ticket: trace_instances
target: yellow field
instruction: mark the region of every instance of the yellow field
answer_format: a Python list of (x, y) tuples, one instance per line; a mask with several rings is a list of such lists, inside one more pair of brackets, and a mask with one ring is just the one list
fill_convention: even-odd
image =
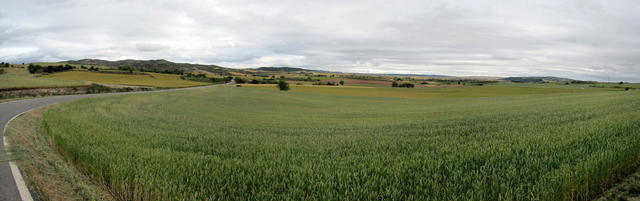
[(108, 84), (127, 85), (142, 86), (165, 87), (169, 88), (180, 87), (186, 87), (207, 85), (207, 83), (182, 80), (179, 75), (154, 73), (146, 73), (146, 75), (123, 74), (79, 71), (68, 71), (66, 72), (56, 73), (44, 76), (42, 77), (54, 78), (62, 80), (84, 81), (88, 81), (101, 84)]
[[(291, 85), (291, 91), (298, 92), (339, 95), (360, 96), (387, 97), (402, 98), (437, 98), (460, 97), (487, 97), (500, 96), (523, 95), (537, 94), (560, 93), (573, 93), (597, 91), (602, 91), (606, 89), (589, 88), (585, 89), (553, 88), (539, 88), (525, 87), (503, 86), (475, 86), (451, 87), (408, 88), (375, 87), (355, 86), (326, 86), (304, 85)], [(254, 87), (263, 89), (278, 90), (275, 85), (244, 85), (242, 86)]]
[(22, 68), (2, 68), (8, 73), (0, 75), (0, 88), (6, 88), (29, 87), (47, 87), (68, 86), (72, 86), (87, 85), (88, 83), (82, 80), (78, 81), (74, 80), (67, 80), (52, 78), (41, 76), (34, 74), (30, 74), (26, 69)]

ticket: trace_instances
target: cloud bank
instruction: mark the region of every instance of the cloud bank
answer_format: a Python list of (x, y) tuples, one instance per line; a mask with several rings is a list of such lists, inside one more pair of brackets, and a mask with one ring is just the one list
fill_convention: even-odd
[(532, 76), (549, 75), (601, 81), (640, 81), (640, 1), (435, 1), (409, 0), (389, 1), (367, 0), (343, 1), (334, 0), (318, 1), (267, 0), (261, 1), (230, 0), (212, 1), (143, 0), (139, 1), (111, 0), (6, 0), (0, 2), (0, 60), (14, 63), (92, 58), (107, 59), (166, 59), (170, 61), (214, 64), (237, 68), (268, 66), (290, 66), (333, 71), (371, 73), (399, 73), (504, 76)]

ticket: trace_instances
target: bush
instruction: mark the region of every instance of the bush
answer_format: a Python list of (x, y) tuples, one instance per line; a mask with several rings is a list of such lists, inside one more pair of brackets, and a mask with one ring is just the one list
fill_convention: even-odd
[(103, 85), (97, 84), (93, 83), (95, 84), (91, 84), (87, 89), (87, 93), (89, 94), (96, 93), (108, 93), (113, 91), (113, 89), (109, 87)]
[(243, 83), (245, 83), (248, 82), (244, 79), (239, 77), (235, 77), (234, 80), (236, 83), (241, 83), (239, 84)]
[(7, 72), (3, 69), (0, 69), (0, 74), (5, 74)]
[(629, 87), (625, 87), (625, 91), (628, 91), (630, 88)]
[(340, 80), (339, 84), (342, 85), (344, 85), (345, 82), (342, 80)]
[(398, 83), (394, 81), (392, 84), (392, 87), (408, 88), (413, 88), (415, 85), (411, 83), (406, 83), (398, 84)]
[(338, 84), (339, 83), (334, 83), (334, 82), (329, 81), (327, 82), (318, 82), (311, 84), (314, 85), (322, 85), (337, 86)]
[(398, 86), (398, 87), (405, 88), (414, 88), (414, 84), (410, 83), (404, 83), (399, 85)]
[(282, 80), (281, 79), (278, 83), (278, 88), (282, 91), (288, 91), (290, 88), (288, 83)]

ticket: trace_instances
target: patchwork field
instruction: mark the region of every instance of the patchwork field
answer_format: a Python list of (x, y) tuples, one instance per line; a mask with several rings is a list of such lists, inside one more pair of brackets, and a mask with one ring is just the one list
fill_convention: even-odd
[[(369, 97), (382, 93), (394, 93), (381, 88), (366, 88), (294, 87), (288, 92), (242, 87), (217, 86), (212, 88), (81, 100), (54, 107), (44, 114), (45, 128), (53, 137), (60, 150), (122, 200), (435, 200), (584, 200), (592, 198), (605, 189), (619, 177), (633, 171), (639, 160), (640, 140), (640, 94), (636, 91), (559, 91), (539, 93), (538, 89), (522, 89), (530, 95), (506, 96), (515, 93), (513, 88), (468, 87), (452, 92), (424, 91), (416, 98)], [(430, 99), (427, 92), (436, 93), (436, 99)], [(467, 94), (471, 94), (494, 97), (471, 97)], [(390, 97), (409, 97), (394, 94)]]
[(65, 72), (57, 73), (43, 76), (47, 78), (53, 78), (62, 80), (77, 81), (87, 81), (102, 84), (130, 85), (141, 86), (166, 87), (170, 88), (175, 87), (186, 87), (207, 85), (207, 83), (184, 80), (180, 79), (180, 75), (153, 73), (145, 73), (146, 75), (111, 73), (95, 72), (81, 71), (69, 71)]
[[(497, 86), (493, 85), (483, 86), (432, 87), (416, 88), (402, 88), (380, 87), (354, 86), (325, 86), (303, 85), (291, 85), (291, 91), (298, 92), (339, 95), (358, 96), (384, 97), (407, 98), (443, 98), (466, 97), (485, 97), (504, 96), (521, 95), (542, 94), (565, 93), (577, 93), (612, 90), (615, 89), (588, 88), (584, 89), (578, 88), (551, 88), (531, 87), (509, 86)], [(244, 86), (273, 90), (279, 90), (275, 85), (257, 85), (245, 84)]]
[(86, 85), (90, 83), (81, 80), (71, 80), (59, 79), (52, 77), (43, 77), (34, 74), (30, 74), (26, 69), (20, 68), (1, 68), (8, 72), (5, 74), (0, 74), (0, 89), (4, 88), (27, 87), (40, 87), (63, 86), (73, 86)]

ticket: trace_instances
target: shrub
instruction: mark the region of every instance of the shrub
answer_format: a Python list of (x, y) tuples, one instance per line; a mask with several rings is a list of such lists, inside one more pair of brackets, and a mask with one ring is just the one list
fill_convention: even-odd
[(629, 87), (625, 87), (625, 91), (628, 91), (630, 88)]
[(281, 79), (278, 83), (278, 88), (282, 91), (288, 91), (290, 88), (288, 83), (282, 80)]
[(398, 87), (398, 83), (395, 81), (392, 83), (392, 87)]
[(87, 89), (87, 93), (106, 93), (111, 92), (114, 90), (111, 88), (103, 85), (97, 84), (93, 83), (95, 84), (91, 84)]
[(399, 85), (398, 86), (398, 87), (405, 88), (413, 88), (414, 86), (414, 84), (410, 83), (403, 83)]
[(341, 79), (339, 83), (341, 84), (339, 85), (344, 85), (345, 82), (342, 80)]
[(7, 72), (3, 69), (0, 69), (0, 74), (5, 74)]
[(236, 83), (246, 83), (246, 80), (242, 78), (238, 77), (235, 77), (234, 80)]

